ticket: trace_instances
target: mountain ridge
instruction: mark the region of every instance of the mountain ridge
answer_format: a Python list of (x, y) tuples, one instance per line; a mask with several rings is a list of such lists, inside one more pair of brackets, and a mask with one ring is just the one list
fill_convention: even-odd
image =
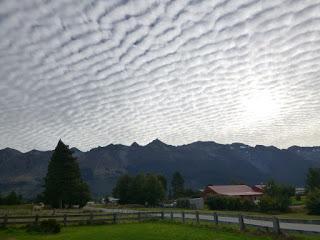
[[(271, 178), (284, 183), (288, 183), (303, 187), (306, 172), (309, 167), (320, 167), (320, 147), (305, 147), (293, 146), (286, 149), (280, 149), (274, 146), (255, 145), (254, 147), (241, 143), (222, 144), (211, 141), (199, 141), (177, 146), (169, 145), (157, 139), (145, 145), (140, 145), (135, 142), (128, 146), (121, 144), (110, 144), (106, 146), (93, 148), (88, 151), (81, 151), (75, 147), (71, 148), (78, 159), (83, 178), (89, 183), (93, 195), (100, 196), (110, 193), (118, 177), (124, 173), (135, 174), (142, 172), (152, 172), (162, 174), (169, 178), (176, 169), (184, 175), (187, 187), (200, 188), (209, 183), (226, 184), (233, 182), (243, 182), (249, 184), (264, 182)], [(52, 150), (44, 151), (32, 150), (24, 153), (11, 148), (0, 149), (0, 188), (4, 193), (13, 190), (29, 196), (33, 196), (40, 192), (43, 181), (52, 152)]]

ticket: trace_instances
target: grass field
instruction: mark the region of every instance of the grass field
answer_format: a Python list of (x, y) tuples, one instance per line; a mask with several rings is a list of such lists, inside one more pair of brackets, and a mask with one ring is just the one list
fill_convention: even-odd
[(294, 206), (301, 206), (305, 205), (306, 200), (306, 196), (301, 196), (301, 199), (299, 200), (296, 199), (296, 197), (291, 197), (291, 205)]
[[(199, 227), (195, 226), (169, 223), (160, 223), (154, 222), (152, 223), (133, 223), (129, 224), (107, 225), (93, 226), (71, 227), (63, 228), (61, 233), (54, 235), (45, 235), (33, 233), (27, 233), (22, 229), (14, 229), (0, 230), (0, 239), (3, 240), (83, 240), (143, 240), (149, 239), (156, 240), (165, 240), (169, 239), (182, 240), (252, 240), (260, 240), (283, 239), (281, 238), (274, 238), (274, 236), (259, 235), (252, 233), (241, 233), (232, 229), (218, 228)], [(319, 236), (300, 236), (290, 239), (313, 240), (319, 239)]]
[(81, 209), (58, 209), (54, 210), (50, 209), (44, 209), (39, 212), (34, 212), (33, 209), (33, 205), (31, 204), (22, 204), (18, 205), (0, 205), (0, 217), (6, 214), (10, 216), (15, 215), (20, 215), (18, 216), (25, 215), (32, 215), (36, 214), (47, 215), (52, 215), (54, 211), (54, 215), (69, 214), (67, 213), (74, 214), (85, 213), (88, 211)]

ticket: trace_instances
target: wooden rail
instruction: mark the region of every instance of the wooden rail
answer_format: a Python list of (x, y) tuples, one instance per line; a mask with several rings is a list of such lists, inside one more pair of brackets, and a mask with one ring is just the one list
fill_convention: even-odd
[(315, 233), (320, 233), (320, 221), (316, 220), (279, 219), (275, 217), (267, 217), (225, 214), (215, 213), (204, 213), (183, 211), (178, 212), (170, 211), (172, 212), (164, 211), (142, 211), (140, 212), (135, 212), (127, 213), (119, 212), (96, 214), (91, 213), (85, 214), (45, 215), (21, 216), (7, 216), (9, 215), (0, 216), (0, 224), (4, 227), (11, 225), (22, 225), (36, 223), (49, 219), (54, 219), (65, 226), (69, 224), (88, 224), (107, 223), (134, 222), (134, 221), (139, 222), (152, 219), (166, 220), (186, 222), (194, 221), (198, 224), (201, 222), (211, 222), (215, 224), (224, 223), (239, 224), (239, 230), (244, 231), (249, 226), (260, 228), (264, 228), (278, 234), (282, 231), (296, 231), (308, 233), (312, 232)]

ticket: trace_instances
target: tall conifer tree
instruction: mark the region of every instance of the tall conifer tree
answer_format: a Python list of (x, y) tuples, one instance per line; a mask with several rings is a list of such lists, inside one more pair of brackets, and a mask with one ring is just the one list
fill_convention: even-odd
[(78, 163), (76, 158), (72, 156), (72, 152), (67, 145), (65, 145), (60, 139), (54, 151), (48, 166), (48, 171), (45, 180), (45, 185), (44, 196), (45, 202), (53, 207), (69, 207), (77, 204), (83, 206), (90, 199), (89, 189), (86, 183), (82, 180)]

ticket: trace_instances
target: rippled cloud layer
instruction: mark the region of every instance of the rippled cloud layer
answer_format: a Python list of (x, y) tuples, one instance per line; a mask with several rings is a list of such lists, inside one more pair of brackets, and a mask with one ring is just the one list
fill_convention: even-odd
[(71, 0), (65, 1), (7, 0), (0, 3), (0, 147), (12, 147), (25, 151), (33, 148), (52, 149), (60, 137), (70, 145), (86, 150), (92, 147), (114, 143), (131, 144), (134, 140), (143, 145), (156, 138), (175, 145), (200, 140), (212, 140), (223, 143), (242, 142), (253, 145), (262, 144), (284, 147), (292, 145), (320, 145), (320, 0), (261, 1), (255, 0), (240, 0), (203, 1), (197, 0), (159, 1), (127, 1)]

